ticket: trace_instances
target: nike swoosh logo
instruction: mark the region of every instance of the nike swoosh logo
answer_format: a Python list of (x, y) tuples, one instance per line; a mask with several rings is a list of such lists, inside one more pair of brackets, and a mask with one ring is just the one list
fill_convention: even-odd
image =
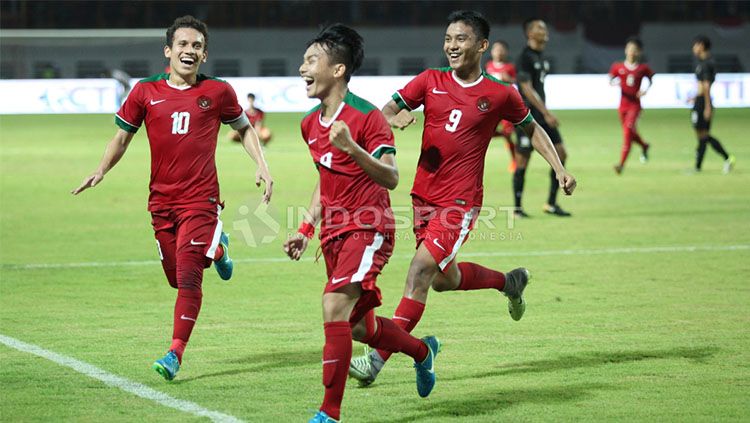
[(196, 322), (196, 320), (197, 319), (188, 317), (183, 314), (180, 317), (181, 320), (187, 320), (191, 321)]
[(310, 145), (316, 142), (318, 138), (314, 138), (312, 139), (311, 139), (307, 141), (308, 145)]
[(206, 245), (206, 242), (197, 242), (193, 240), (195, 239), (191, 239), (190, 244), (193, 245)]
[(438, 239), (433, 239), (433, 243), (439, 248), (444, 251), (446, 251), (446, 249), (439, 243)]
[(448, 94), (448, 92), (446, 91), (440, 91), (435, 88), (433, 88), (432, 91), (432, 93), (437, 94)]
[(331, 282), (332, 284), (336, 284), (345, 280), (349, 278), (348, 277), (345, 277), (341, 278), (332, 278)]
[(155, 105), (156, 105), (165, 101), (167, 100), (165, 99), (161, 100), (154, 101), (156, 100), (151, 100), (150, 103), (152, 106)]
[(339, 361), (339, 359), (334, 359), (330, 360), (324, 360), (323, 359), (322, 364), (330, 364), (335, 363)]

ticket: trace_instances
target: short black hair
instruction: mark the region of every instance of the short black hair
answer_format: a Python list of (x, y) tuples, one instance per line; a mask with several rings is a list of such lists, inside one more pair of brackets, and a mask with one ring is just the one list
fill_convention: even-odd
[(643, 49), (643, 45), (642, 41), (639, 37), (635, 36), (630, 36), (626, 41), (626, 45), (630, 43), (631, 43), (635, 44), (638, 48), (638, 49), (642, 50)]
[(457, 22), (462, 22), (471, 27), (475, 34), (480, 39), (478, 40), (489, 39), (490, 27), (488, 22), (481, 13), (475, 11), (457, 10), (450, 13), (448, 17), (448, 23), (451, 24)]
[(499, 39), (497, 40), (496, 40), (491, 44), (499, 44), (503, 46), (506, 50), (509, 50), (509, 45), (505, 40)]
[(705, 50), (710, 50), (711, 48), (711, 40), (706, 36), (701, 34), (701, 35), (696, 36), (693, 41), (693, 44), (699, 43), (702, 44)]
[(345, 79), (348, 83), (353, 74), (361, 67), (364, 57), (364, 40), (355, 30), (340, 23), (336, 23), (326, 27), (319, 32), (316, 37), (311, 40), (307, 43), (306, 48), (318, 43), (331, 58), (334, 63), (341, 63), (345, 65)]
[(180, 28), (192, 28), (200, 32), (204, 37), (205, 49), (207, 49), (208, 43), (208, 30), (207, 25), (203, 22), (190, 15), (186, 15), (176, 19), (171, 26), (167, 29), (166, 36), (166, 46), (172, 47), (173, 40), (175, 31)]
[(536, 21), (540, 21), (544, 22), (544, 19), (535, 16), (533, 17), (528, 18), (523, 22), (522, 27), (525, 35), (527, 34), (530, 27), (532, 23)]
[(256, 97), (254, 93), (248, 93), (247, 96), (247, 98), (252, 98), (254, 100)]

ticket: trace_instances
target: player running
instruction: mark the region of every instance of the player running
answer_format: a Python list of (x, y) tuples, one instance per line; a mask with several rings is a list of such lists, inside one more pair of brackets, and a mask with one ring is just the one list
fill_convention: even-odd
[[(247, 100), (249, 105), (247, 109), (245, 109), (245, 113), (251, 125), (253, 126), (262, 146), (266, 146), (270, 141), (272, 137), (272, 134), (270, 130), (265, 124), (265, 111), (255, 107), (255, 94), (251, 93), (247, 93)], [(241, 142), (242, 138), (238, 131), (233, 130), (228, 134), (228, 138), (232, 141)]]
[[(546, 98), (544, 88), (545, 77), (550, 71), (549, 61), (542, 55), (548, 41), (548, 33), (546, 24), (542, 19), (532, 18), (525, 21), (523, 25), (524, 32), (527, 38), (527, 45), (519, 57), (517, 65), (518, 71), (518, 85), (522, 96), (531, 111), (532, 116), (550, 137), (561, 162), (564, 166), (567, 154), (562, 138), (557, 128), (559, 123), (556, 117), (547, 109), (545, 104)], [(517, 137), (516, 159), (517, 167), (513, 177), (513, 190), (517, 217), (528, 217), (522, 207), (522, 199), (527, 165), (534, 147), (526, 136), (521, 131)], [(557, 194), (559, 190), (559, 176), (553, 168), (550, 173), (550, 188), (547, 202), (543, 207), (544, 212), (557, 216), (566, 217), (572, 215), (557, 204)]]
[(707, 36), (699, 35), (694, 39), (692, 51), (698, 62), (696, 66), (695, 73), (698, 83), (698, 88), (691, 114), (691, 118), (698, 140), (696, 155), (695, 171), (700, 173), (707, 145), (708, 144), (720, 155), (724, 158), (723, 173), (728, 174), (734, 166), (735, 158), (727, 153), (720, 142), (710, 134), (711, 120), (713, 116), (713, 109), (710, 91), (716, 75), (715, 66), (711, 53), (711, 41)]
[[(513, 84), (515, 83), (517, 74), (515, 66), (512, 62), (507, 61), (509, 50), (507, 42), (503, 40), (497, 40), (492, 45), (490, 52), (491, 60), (486, 63), (485, 69), (488, 74), (502, 81)], [(496, 130), (494, 136), (502, 136), (505, 140), (505, 145), (510, 154), (511, 158), (508, 168), (509, 173), (514, 173), (516, 168), (515, 155), (515, 146), (512, 139), (512, 135), (514, 131), (514, 127), (512, 123), (506, 120), (502, 120), (500, 125)]]
[[(621, 89), (621, 100), (618, 110), (624, 135), (622, 149), (619, 164), (615, 165), (614, 169), (617, 174), (621, 174), (630, 151), (632, 140), (641, 146), (642, 150), (640, 159), (642, 163), (647, 163), (650, 145), (643, 140), (637, 130), (637, 122), (642, 109), (640, 101), (641, 97), (645, 95), (652, 84), (653, 70), (646, 64), (640, 62), (643, 48), (641, 40), (635, 36), (627, 40), (625, 48), (625, 61), (613, 63), (609, 71), (610, 85), (619, 85)], [(641, 91), (642, 79), (647, 78), (649, 82), (647, 87)]]
[(322, 405), (310, 422), (336, 422), (339, 418), (352, 350), (352, 339), (392, 352), (403, 352), (415, 360), (417, 389), (420, 396), (427, 397), (435, 385), (434, 361), (441, 345), (433, 335), (418, 340), (389, 319), (374, 315), (374, 308), (381, 304), (381, 293), (375, 282), (392, 253), (394, 242), (394, 218), (391, 210), (388, 189), (394, 189), (398, 182), (393, 133), (381, 112), (375, 106), (348, 91), (348, 82), (352, 74), (361, 66), (364, 55), (362, 38), (356, 31), (341, 24), (336, 24), (323, 29), (308, 45), (299, 71), (307, 86), (307, 96), (321, 101), (303, 119), (301, 125), (303, 139), (306, 143), (319, 173), (319, 179), (311, 200), (309, 215), (305, 218), (296, 235), (285, 242), (284, 250), (291, 259), (299, 260), (314, 233), (314, 227), (321, 221), (321, 246), (328, 278), (323, 295), (323, 308), (325, 343), (323, 351), (323, 382), (325, 393)]
[(145, 123), (151, 151), (151, 173), (148, 209), (151, 213), (158, 251), (167, 280), (177, 291), (174, 313), (172, 342), (166, 355), (153, 364), (153, 368), (168, 381), (174, 379), (180, 367), (185, 349), (201, 308), (203, 270), (213, 262), (221, 278), (228, 281), (233, 274), (233, 262), (229, 256), (227, 235), (223, 232), (219, 215), (223, 207), (220, 195), (215, 163), (215, 152), (220, 123), (228, 124), (242, 135), (244, 148), (258, 165), (255, 184), (266, 183), (262, 201), (267, 202), (271, 199), (273, 182), (255, 134), (237, 101), (236, 93), (228, 83), (198, 73), (199, 67), (207, 58), (208, 32), (205, 24), (191, 16), (184, 16), (176, 19), (167, 31), (164, 55), (170, 60), (170, 73), (156, 75), (138, 82), (114, 118), (119, 130), (107, 146), (98, 168), (73, 191), (74, 195), (98, 185), (124, 154), (137, 130)]
[[(414, 221), (417, 249), (409, 268), (403, 297), (394, 314), (394, 321), (410, 332), (421, 319), (430, 287), (437, 291), (493, 289), (509, 297), (508, 309), (513, 320), (521, 319), (525, 311), (523, 293), (529, 279), (528, 269), (520, 268), (503, 273), (469, 262), (456, 263), (457, 254), (472, 228), (483, 199), (482, 183), (485, 157), (491, 137), (500, 120), (505, 118), (524, 130), (533, 145), (554, 169), (566, 194), (572, 194), (577, 182), (563, 167), (547, 134), (535, 121), (515, 88), (483, 73), (480, 62), (482, 54), (488, 47), (489, 25), (482, 15), (473, 11), (456, 11), (450, 14), (444, 41), (444, 49), (450, 68), (425, 70), (395, 94), (382, 110), (392, 126), (402, 129), (414, 123), (416, 119), (410, 112), (423, 104), (425, 116), (421, 153), (412, 192)], [(364, 385), (372, 383), (390, 355), (386, 350), (376, 350), (351, 361), (350, 374)]]

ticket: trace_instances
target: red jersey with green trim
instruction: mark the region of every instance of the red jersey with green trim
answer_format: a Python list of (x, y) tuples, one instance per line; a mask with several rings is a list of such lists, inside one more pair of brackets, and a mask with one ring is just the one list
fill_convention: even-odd
[(151, 151), (151, 173), (148, 209), (152, 211), (176, 207), (213, 207), (220, 202), (218, 181), (215, 163), (215, 152), (220, 123), (231, 124), (236, 130), (249, 124), (232, 87), (224, 81), (198, 74), (197, 85), (182, 87), (173, 86), (168, 82), (169, 74), (161, 74), (142, 80), (137, 83), (116, 115), (116, 124), (125, 131), (134, 133), (145, 123)]
[(651, 79), (654, 73), (648, 65), (643, 63), (639, 63), (635, 65), (630, 65), (623, 62), (616, 62), (611, 67), (609, 73), (610, 78), (619, 78), (619, 84), (621, 88), (621, 97), (620, 108), (636, 107), (641, 108), (640, 99), (636, 96), (640, 89), (643, 77)]
[(391, 233), (394, 229), (394, 221), (387, 189), (373, 181), (357, 163), (347, 154), (332, 146), (329, 140), (330, 125), (337, 120), (346, 123), (354, 141), (378, 160), (384, 154), (395, 154), (394, 138), (389, 125), (379, 109), (360, 97), (348, 92), (334, 116), (327, 122), (321, 119), (320, 105), (312, 109), (303, 119), (301, 123), (302, 136), (307, 145), (320, 176), (320, 197), (323, 210), (320, 236), (324, 243), (333, 237), (352, 230), (374, 230), (381, 233)]
[(421, 151), (417, 172), (411, 194), (430, 203), (445, 207), (471, 208), (482, 204), (484, 163), (488, 145), (501, 119), (507, 120), (518, 126), (524, 126), (533, 120), (517, 89), (484, 73), (475, 82), (468, 84), (459, 81), (450, 68), (425, 70), (392, 96), (399, 107), (412, 110), (424, 104), (424, 125)]

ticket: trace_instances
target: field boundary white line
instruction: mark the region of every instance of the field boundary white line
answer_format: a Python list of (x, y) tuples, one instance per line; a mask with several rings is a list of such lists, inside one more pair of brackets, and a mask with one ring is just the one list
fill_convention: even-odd
[[(522, 251), (463, 252), (458, 254), (458, 258), (473, 257), (527, 257), (585, 255), (629, 254), (658, 253), (718, 251), (739, 251), (750, 250), (750, 244), (739, 244), (737, 245), (694, 245), (672, 246), (636, 247), (618, 247), (594, 249), (574, 249), (552, 250)], [(90, 262), (65, 263), (3, 264), (0, 269), (6, 270), (68, 269), (77, 268), (124, 267), (152, 265), (160, 264), (159, 260), (144, 260), (138, 261)], [(252, 258), (236, 258), (232, 261), (238, 263), (278, 263), (291, 261), (286, 257)], [(414, 256), (405, 254), (393, 255), (390, 260), (410, 260)], [(299, 261), (314, 261), (309, 256)]]
[(0, 334), (0, 342), (8, 347), (43, 358), (87, 376), (100, 381), (110, 386), (173, 409), (200, 417), (206, 417), (214, 422), (225, 423), (238, 423), (243, 421), (230, 415), (210, 410), (190, 401), (178, 399), (144, 385), (108, 372), (88, 363), (44, 349), (36, 345), (26, 343), (17, 339)]

